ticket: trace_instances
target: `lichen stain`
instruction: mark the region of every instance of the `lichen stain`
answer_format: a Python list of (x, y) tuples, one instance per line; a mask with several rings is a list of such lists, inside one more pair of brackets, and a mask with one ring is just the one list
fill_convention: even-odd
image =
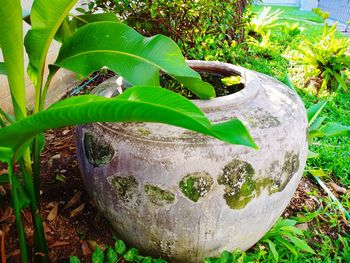
[(141, 127), (139, 128), (138, 128), (137, 132), (138, 132), (140, 136), (147, 137), (151, 135), (151, 131), (145, 128)]
[(300, 164), (299, 159), (299, 154), (296, 154), (292, 152), (287, 152), (285, 156), (284, 163), (282, 169), (282, 173), (284, 176), (283, 180), (279, 182), (279, 191), (283, 191), (293, 176), (299, 169)]
[(115, 192), (118, 196), (120, 200), (127, 204), (135, 204), (137, 200), (138, 194), (137, 195), (138, 182), (137, 182), (135, 177), (131, 176), (126, 177), (118, 176), (112, 176), (108, 178), (109, 183), (111, 184)]
[(199, 198), (203, 197), (210, 191), (211, 187), (213, 184), (213, 180), (210, 175), (206, 172), (197, 172), (189, 174), (188, 174), (184, 177), (182, 179), (179, 184), (180, 189), (183, 194), (188, 198), (194, 202), (198, 202)]
[(254, 181), (253, 177), (255, 173), (254, 169), (250, 163), (236, 159), (234, 159), (224, 167), (222, 174), (218, 178), (218, 184), (225, 185), (225, 189), (224, 198), (228, 206), (232, 209), (241, 209), (245, 207), (253, 198), (260, 196), (263, 190), (267, 189), (270, 195), (274, 190), (275, 192), (274, 181), (269, 178), (263, 178), (255, 180)]
[(148, 184), (144, 186), (144, 190), (147, 196), (147, 197), (151, 203), (161, 206), (166, 204), (170, 204), (174, 202), (175, 200), (175, 195), (171, 192), (168, 190), (163, 189), (158, 186), (154, 185), (150, 185)]
[(257, 128), (264, 129), (273, 127), (277, 127), (280, 123), (280, 122), (276, 116), (274, 116), (269, 112), (263, 109), (259, 108), (252, 112), (246, 113), (246, 115), (247, 121), (251, 128)]
[(85, 155), (90, 164), (91, 164), (95, 167), (98, 167), (110, 163), (111, 159), (113, 158), (114, 154), (115, 153), (113, 148), (110, 144), (103, 140), (97, 138), (91, 134), (87, 133), (85, 133), (84, 138), (84, 147)]

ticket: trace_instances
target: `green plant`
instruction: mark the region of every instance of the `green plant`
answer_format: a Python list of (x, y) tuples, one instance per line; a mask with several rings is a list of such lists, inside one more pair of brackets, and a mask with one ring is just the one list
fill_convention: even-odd
[[(110, 247), (104, 251), (103, 251), (97, 246), (95, 250), (92, 255), (91, 262), (94, 263), (104, 263), (102, 262), (114, 263), (119, 262), (122, 258), (125, 262), (144, 263), (166, 263), (167, 261), (160, 259), (155, 259), (148, 256), (147, 257), (139, 255), (139, 251), (134, 248), (127, 250), (125, 245), (123, 241), (118, 239), (115, 243), (114, 247)], [(75, 256), (70, 256), (70, 263), (80, 263), (80, 260)]]
[(313, 42), (305, 38), (291, 57), (291, 60), (295, 62), (298, 65), (302, 65), (306, 73), (306, 77), (315, 79), (315, 86), (317, 94), (320, 94), (327, 89), (330, 93), (340, 88), (347, 90), (346, 76), (345, 72), (350, 69), (350, 57), (349, 53), (350, 43), (350, 39), (346, 38), (336, 38), (336, 29), (337, 23), (330, 27), (325, 23), (322, 37), (321, 37)]
[[(35, 103), (33, 112), (30, 116), (26, 109), (22, 17), (21, 5), (19, 0), (10, 1), (0, 0), (0, 16), (2, 20), (0, 30), (0, 46), (5, 60), (0, 65), (1, 72), (6, 74), (9, 84), (14, 112), (14, 117), (0, 110), (0, 161), (7, 164), (8, 174), (0, 176), (0, 181), (10, 184), (12, 203), (15, 215), (20, 244), (22, 261), (29, 262), (29, 258), (21, 216), (21, 211), (29, 207), (33, 218), (34, 230), (34, 256), (37, 261), (48, 261), (48, 254), (39, 206), (40, 174), (39, 176), (40, 153), (45, 141), (42, 133), (48, 129), (97, 121), (121, 121), (125, 122), (138, 121), (160, 122), (178, 126), (206, 134), (228, 142), (256, 147), (244, 125), (236, 119), (223, 123), (213, 125), (194, 104), (177, 94), (159, 88), (159, 71), (162, 70), (181, 82), (201, 98), (210, 98), (215, 96), (215, 91), (211, 85), (202, 81), (199, 74), (189, 68), (175, 43), (168, 38), (160, 35), (150, 38), (145, 38), (126, 25), (112, 21), (95, 22), (73, 30), (68, 35), (56, 34), (69, 11), (77, 1), (65, 0), (46, 1), (42, 0), (34, 0), (31, 12), (31, 28), (25, 37), (24, 43), (29, 59), (28, 74), (35, 87)], [(119, 74), (135, 86), (116, 97), (109, 99), (93, 95), (85, 95), (66, 99), (44, 109), (46, 95), (53, 77), (61, 66), (85, 76), (103, 67), (107, 67)], [(50, 72), (46, 81), (43, 76), (47, 51), (55, 35), (64, 41), (55, 64), (49, 66)]]
[(275, 22), (280, 18), (280, 15), (284, 12), (280, 10), (276, 10), (272, 12), (271, 11), (271, 7), (264, 7), (263, 9), (256, 14), (252, 15), (251, 19), (248, 21), (245, 28), (248, 35), (258, 38), (262, 37), (267, 34), (270, 30), (279, 26), (280, 26), (280, 24)]
[(228, 0), (222, 1), (216, 0), (212, 1), (198, 0), (199, 1), (181, 0), (170, 1), (158, 0), (153, 1), (145, 0), (128, 1), (120, 0), (113, 1), (101, 0), (91, 0), (87, 5), (86, 13), (93, 13), (102, 9), (106, 11), (116, 13), (120, 19), (144, 35), (153, 35), (158, 33), (166, 35), (170, 37), (179, 45), (186, 57), (196, 59), (203, 59), (204, 56), (223, 55), (212, 52), (211, 48), (216, 48), (218, 50), (228, 47), (234, 42), (244, 42), (243, 13), (244, 9), (251, 0)]

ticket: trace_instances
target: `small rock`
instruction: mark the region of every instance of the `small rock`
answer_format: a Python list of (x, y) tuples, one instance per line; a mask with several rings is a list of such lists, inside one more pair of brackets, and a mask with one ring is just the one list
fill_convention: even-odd
[(296, 227), (304, 231), (308, 229), (308, 223), (300, 223), (302, 224), (297, 224)]

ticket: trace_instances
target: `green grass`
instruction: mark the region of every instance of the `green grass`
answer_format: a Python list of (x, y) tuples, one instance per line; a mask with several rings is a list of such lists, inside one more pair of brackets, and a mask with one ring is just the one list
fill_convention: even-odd
[[(292, 20), (297, 21), (304, 20), (318, 23), (322, 23), (324, 21), (323, 20), (320, 16), (316, 14), (311, 11), (300, 11), (298, 7), (275, 6), (274, 6), (271, 6), (271, 11), (280, 10), (284, 12), (281, 14), (281, 18), (294, 19)], [(255, 12), (257, 12), (264, 8), (264, 6), (255, 5), (252, 9)]]

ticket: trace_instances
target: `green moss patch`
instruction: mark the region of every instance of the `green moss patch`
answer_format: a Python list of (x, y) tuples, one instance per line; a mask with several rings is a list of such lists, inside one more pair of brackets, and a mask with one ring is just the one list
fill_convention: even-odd
[(95, 167), (101, 166), (105, 165), (109, 163), (113, 157), (115, 152), (112, 146), (104, 140), (97, 138), (91, 134), (87, 133), (85, 133), (84, 138), (84, 147), (85, 155), (89, 162), (91, 164)]
[(144, 189), (148, 199), (153, 203), (157, 205), (171, 204), (172, 203), (175, 201), (175, 195), (171, 192), (168, 190), (163, 189), (158, 186), (154, 185), (150, 185), (148, 184), (144, 186)]
[(204, 196), (208, 193), (210, 189), (213, 184), (213, 180), (209, 174), (205, 172), (195, 172), (197, 173), (192, 173), (187, 175), (180, 181), (179, 186), (182, 193), (191, 200), (195, 202), (197, 202), (200, 198)]

